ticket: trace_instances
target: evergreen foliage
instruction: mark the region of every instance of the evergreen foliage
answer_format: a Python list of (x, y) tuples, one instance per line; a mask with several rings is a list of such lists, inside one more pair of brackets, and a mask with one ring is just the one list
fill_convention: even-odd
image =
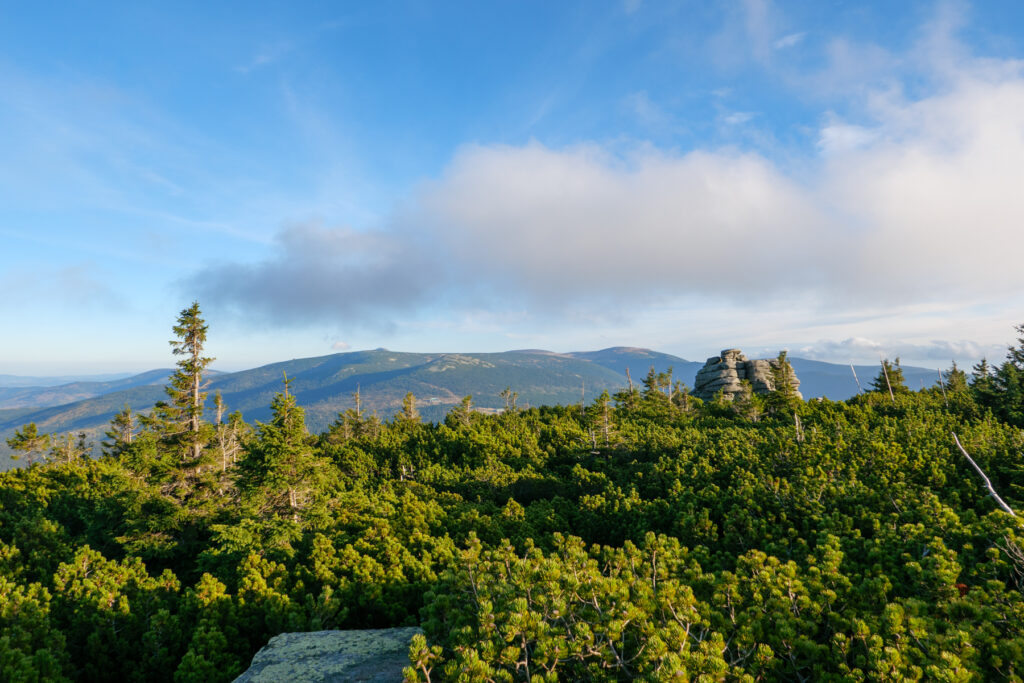
[(102, 444), (104, 454), (115, 457), (121, 454), (131, 446), (136, 434), (136, 420), (130, 407), (126, 404), (123, 409), (112, 418), (109, 429), (104, 434), (107, 439)]
[[(38, 459), (41, 459), (50, 447), (51, 435), (39, 432), (36, 423), (28, 423), (15, 432), (13, 436), (7, 440), (7, 445), (17, 453), (22, 454), (30, 465)], [(20, 457), (16, 454), (15, 458)]]
[(173, 354), (179, 358), (176, 371), (171, 375), (166, 391), (170, 401), (158, 403), (146, 425), (156, 434), (162, 450), (168, 458), (173, 475), (170, 484), (180, 499), (202, 493), (204, 488), (209, 488), (212, 461), (205, 448), (212, 436), (212, 428), (202, 419), (205, 399), (203, 371), (215, 359), (202, 356), (208, 328), (202, 317), (198, 302), (193, 302), (189, 307), (181, 311), (172, 329), (177, 339), (169, 341)]
[(295, 396), (289, 393), (289, 381), (286, 377), (283, 391), (275, 396), (271, 404), (272, 418), (268, 424), (257, 424), (256, 437), (249, 441), (238, 467), (237, 485), (244, 499), (258, 518), (287, 518), (296, 523), (316, 501), (321, 488), (319, 478), (322, 463), (314, 454), (313, 446), (314, 440), (306, 430), (303, 409), (297, 405)]
[(969, 391), (968, 374), (958, 367), (957, 363), (953, 361), (951, 368), (942, 375), (945, 391), (954, 394), (960, 394)]
[(887, 359), (881, 360), (881, 368), (878, 375), (872, 380), (871, 387), (871, 391), (896, 394), (909, 392), (911, 390), (906, 386), (904, 375), (900, 363), (898, 356), (893, 362)]

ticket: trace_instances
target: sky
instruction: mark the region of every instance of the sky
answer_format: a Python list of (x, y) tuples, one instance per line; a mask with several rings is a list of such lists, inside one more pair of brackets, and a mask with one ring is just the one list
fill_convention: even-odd
[(753, 356), (778, 353), (843, 363), (900, 356), (905, 364), (941, 367), (1003, 357), (1024, 312), (1024, 2), (548, 1), (316, 3), (29, 3), (0, 0), (0, 317), (0, 373), (32, 375), (139, 371), (173, 364), (168, 343), (177, 313), (197, 299), (210, 326), (207, 348), (221, 371), (366, 347), (413, 351), (588, 350), (620, 345), (647, 347), (698, 361), (734, 346)]

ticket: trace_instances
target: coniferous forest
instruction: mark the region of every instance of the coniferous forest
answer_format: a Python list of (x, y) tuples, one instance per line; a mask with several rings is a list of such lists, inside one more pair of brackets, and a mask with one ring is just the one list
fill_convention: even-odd
[(934, 387), (912, 392), (903, 384), (898, 363), (887, 363), (868, 390), (849, 401), (801, 400), (787, 390), (704, 403), (652, 371), (642, 383), (584, 405), (537, 407), (488, 415), (474, 411), (469, 396), (438, 425), (420, 420), (413, 395), (389, 421), (364, 413), (357, 398), (325, 433), (311, 434), (285, 376), (267, 423), (250, 424), (204, 388), (206, 325), (195, 303), (182, 311), (173, 328), (172, 350), (178, 365), (164, 400), (145, 414), (120, 413), (113, 419), (99, 458), (84, 457), (86, 446), (25, 426), (9, 441), (27, 466), (0, 475), (0, 671), (5, 681), (228, 681), (246, 669), (254, 653), (278, 632), (421, 625), (427, 637), (412, 641), (407, 681), (741, 680), (862, 680), (1021, 681), (1024, 676), (1024, 529), (1008, 509), (1024, 511), (1024, 339), (998, 364), (948, 370)]

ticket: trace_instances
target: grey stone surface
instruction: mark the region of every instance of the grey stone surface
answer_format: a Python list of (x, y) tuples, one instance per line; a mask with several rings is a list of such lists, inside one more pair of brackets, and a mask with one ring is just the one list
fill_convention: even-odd
[(249, 669), (236, 679), (234, 683), (288, 683), (292, 682), (325, 683), (360, 682), (373, 683), (399, 683), (403, 680), (402, 669), (409, 665), (408, 650), (412, 637), (423, 632), (417, 627), (387, 629), (285, 633), (274, 637), (255, 656)]
[[(743, 389), (742, 381), (749, 381), (752, 391), (757, 394), (766, 394), (775, 390), (773, 371), (778, 365), (778, 359), (758, 359), (750, 360), (738, 349), (725, 349), (719, 356), (710, 358), (696, 375), (693, 395), (704, 400), (711, 400), (720, 390), (726, 400), (733, 400)], [(788, 380), (798, 397), (800, 381), (792, 369)]]

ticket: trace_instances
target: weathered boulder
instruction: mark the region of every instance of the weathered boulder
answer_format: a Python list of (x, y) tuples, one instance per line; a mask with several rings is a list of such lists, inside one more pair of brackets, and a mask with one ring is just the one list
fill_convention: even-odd
[(421, 629), (413, 627), (387, 629), (286, 633), (275, 636), (255, 656), (249, 669), (236, 679), (234, 683), (264, 683), (307, 682), (340, 683), (344, 682), (399, 683), (403, 680), (402, 669), (409, 665), (408, 648), (413, 635), (422, 633)]
[[(708, 359), (705, 365), (696, 375), (693, 395), (704, 400), (713, 399), (720, 390), (726, 400), (732, 400), (743, 391), (742, 381), (748, 381), (754, 393), (763, 395), (775, 391), (775, 371), (779, 366), (779, 359), (760, 359), (748, 360), (739, 349), (725, 349), (719, 355)], [(799, 397), (803, 398), (799, 392), (799, 379), (787, 362), (787, 381)]]

